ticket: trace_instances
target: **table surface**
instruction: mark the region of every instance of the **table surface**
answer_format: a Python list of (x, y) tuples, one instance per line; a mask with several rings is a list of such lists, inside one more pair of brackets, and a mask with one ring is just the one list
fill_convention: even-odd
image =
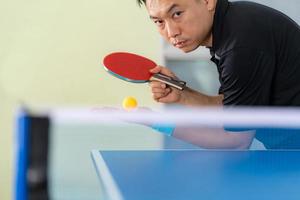
[(192, 200), (194, 199), (217, 200), (227, 199), (236, 200), (271, 200), (300, 200), (300, 151), (223, 151), (188, 149), (190, 150), (147, 150), (125, 151), (100, 151), (96, 150), (92, 151), (92, 157), (101, 182), (106, 192), (107, 198), (113, 200), (127, 199), (134, 200), (140, 199), (147, 200), (173, 199)]

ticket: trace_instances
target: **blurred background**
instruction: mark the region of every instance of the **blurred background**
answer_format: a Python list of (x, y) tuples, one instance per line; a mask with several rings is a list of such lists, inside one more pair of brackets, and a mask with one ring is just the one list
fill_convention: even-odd
[[(0, 200), (12, 199), (13, 165), (13, 149), (15, 116), (17, 108), (23, 104), (29, 107), (44, 106), (88, 106), (92, 107), (111, 106), (120, 106), (124, 97), (129, 96), (136, 96), (140, 106), (158, 106), (152, 99), (147, 84), (133, 84), (124, 82), (108, 75), (102, 68), (102, 58), (107, 54), (114, 51), (128, 51), (143, 55), (169, 67), (179, 74), (187, 67), (191, 69), (189, 74), (182, 77), (192, 87), (206, 92), (210, 94), (216, 94), (218, 87), (216, 69), (208, 60), (208, 54), (206, 50), (200, 49), (198, 54), (186, 55), (186, 57), (176, 51), (171, 50), (160, 38), (148, 16), (144, 8), (139, 8), (134, 0), (101, 0), (79, 1), (64, 0), (40, 1), (23, 1), (13, 0), (1, 2), (0, 11), (0, 23), (1, 27), (0, 38), (2, 47), (0, 51), (0, 183)], [(279, 0), (261, 0), (260, 2), (276, 8), (284, 12), (300, 23), (300, 3), (296, 0), (283, 1)]]
[(21, 105), (34, 106), (44, 105), (51, 106), (91, 106), (96, 107), (104, 105), (111, 105), (120, 106), (124, 97), (129, 96), (135, 96), (139, 101), (140, 105), (149, 106), (154, 104), (147, 84), (131, 84), (114, 78), (102, 69), (102, 58), (107, 54), (113, 51), (125, 51), (134, 52), (145, 55), (154, 60), (158, 60), (160, 53), (160, 43), (159, 38), (143, 7), (139, 8), (134, 0), (107, 0), (75, 1), (71, 0), (37, 1), (23, 1), (14, 0), (10, 1), (2, 1), (0, 8), (0, 21), (1, 27), (0, 38), (2, 47), (0, 51), (0, 133), (1, 137), (0, 142), (0, 200), (11, 199), (12, 187), (13, 155), (14, 120), (16, 108)]

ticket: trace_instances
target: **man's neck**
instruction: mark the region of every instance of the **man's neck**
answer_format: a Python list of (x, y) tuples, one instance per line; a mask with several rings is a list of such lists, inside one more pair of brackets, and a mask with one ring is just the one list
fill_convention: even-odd
[(208, 47), (208, 48), (212, 47), (213, 41), (213, 36), (212, 32), (211, 32), (208, 38), (206, 38), (208, 39), (203, 42), (203, 46)]

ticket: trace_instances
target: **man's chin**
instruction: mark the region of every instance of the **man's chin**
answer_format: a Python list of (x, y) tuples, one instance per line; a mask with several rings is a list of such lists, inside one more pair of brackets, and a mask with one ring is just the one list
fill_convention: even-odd
[(189, 47), (177, 48), (180, 50), (185, 53), (188, 53), (193, 51), (197, 49), (198, 47), (199, 46), (195, 47)]
[(188, 53), (193, 51), (194, 50), (186, 49), (179, 49), (184, 53)]

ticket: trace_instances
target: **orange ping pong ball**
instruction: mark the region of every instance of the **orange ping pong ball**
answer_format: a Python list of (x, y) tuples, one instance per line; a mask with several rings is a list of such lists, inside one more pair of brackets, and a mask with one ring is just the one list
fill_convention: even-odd
[(125, 98), (124, 99), (122, 103), (122, 105), (124, 109), (129, 111), (134, 109), (136, 108), (138, 104), (136, 99), (133, 97), (130, 96)]

